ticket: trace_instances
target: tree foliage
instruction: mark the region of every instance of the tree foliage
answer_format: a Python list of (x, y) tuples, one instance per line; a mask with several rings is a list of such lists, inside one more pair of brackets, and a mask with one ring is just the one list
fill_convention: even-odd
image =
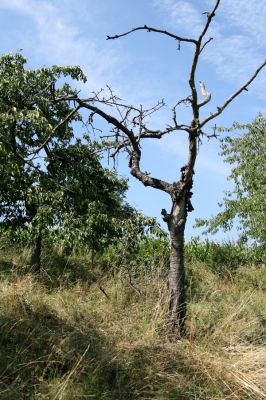
[[(236, 221), (241, 239), (246, 240), (250, 239), (260, 245), (266, 245), (266, 235), (265, 231), (266, 221), (266, 170), (265, 165), (266, 143), (266, 120), (260, 113), (251, 123), (243, 125), (235, 123), (231, 129), (221, 129), (230, 132), (237, 131), (237, 136), (228, 136), (221, 140), (222, 156), (225, 157), (225, 162), (232, 166), (231, 175), (227, 178), (234, 183), (234, 188), (226, 193), (222, 203), (219, 204), (222, 209), (222, 211), (208, 221), (199, 220), (198, 225), (207, 225), (207, 232), (215, 232), (220, 228), (226, 230), (230, 230)], [(239, 136), (239, 131), (244, 131), (243, 135)]]
[(98, 143), (92, 142), (86, 135), (81, 139), (75, 139), (73, 123), (80, 120), (79, 107), (68, 101), (61, 101), (61, 97), (76, 96), (77, 91), (70, 86), (69, 80), (87, 81), (79, 67), (54, 67), (30, 70), (25, 68), (27, 60), (20, 54), (9, 54), (0, 58), (0, 211), (1, 215), (0, 230), (17, 241), (32, 238), (39, 235), (49, 237), (56, 241), (63, 241), (67, 248), (83, 245), (97, 250), (124, 236), (126, 231), (131, 230), (131, 238), (139, 237), (150, 229), (156, 230), (155, 220), (147, 218), (130, 206), (124, 201), (127, 184), (126, 179), (119, 179), (115, 172), (102, 167), (100, 160), (103, 149)]
[(53, 228), (50, 234), (63, 242), (66, 249), (71, 249), (75, 247), (84, 247), (99, 251), (118, 241), (127, 242), (130, 236), (131, 245), (136, 240), (146, 235), (149, 231), (153, 233), (159, 233), (159, 228), (154, 218), (146, 217), (128, 204), (125, 200), (125, 195), (128, 188), (127, 180), (118, 178), (115, 172), (103, 167), (100, 162), (100, 157), (102, 150), (98, 143), (82, 142), (78, 139), (77, 144), (58, 149), (53, 153), (53, 157), (48, 168), (53, 170), (54, 182), (54, 193), (58, 190), (58, 195), (54, 203), (52, 215), (54, 215)]
[(16, 228), (34, 219), (38, 213), (39, 205), (44, 203), (50, 183), (47, 179), (47, 166), (50, 161), (51, 153), (57, 148), (70, 142), (73, 136), (72, 121), (80, 119), (80, 116), (71, 105), (66, 102), (55, 102), (55, 96), (63, 96), (76, 93), (66, 82), (59, 86), (57, 82), (64, 79), (87, 80), (79, 67), (62, 67), (54, 66), (50, 68), (32, 69), (25, 69), (26, 59), (19, 53), (14, 55), (10, 54), (1, 57), (0, 62), (0, 156), (1, 160), (0, 173), (0, 207), (2, 223), (12, 228)]

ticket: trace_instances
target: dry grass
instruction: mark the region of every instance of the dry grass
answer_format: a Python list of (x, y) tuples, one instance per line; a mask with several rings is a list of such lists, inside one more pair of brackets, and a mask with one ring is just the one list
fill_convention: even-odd
[[(37, 280), (30, 275), (11, 280), (3, 278), (0, 284), (0, 323), (1, 327), (0, 350), (0, 399), (52, 399), (60, 400), (83, 399), (122, 399), (231, 400), (240, 399), (261, 400), (266, 398), (266, 358), (264, 329), (265, 325), (265, 294), (262, 287), (246, 287), (244, 271), (239, 279), (222, 280), (205, 269), (202, 263), (194, 266), (193, 278), (198, 284), (189, 279), (191, 287), (188, 311), (188, 335), (186, 339), (176, 341), (168, 335), (165, 320), (167, 297), (164, 282), (157, 278), (145, 285), (139, 280), (130, 283), (126, 277), (101, 278), (101, 283), (89, 283), (79, 280), (70, 287), (62, 285), (51, 289), (41, 279)], [(261, 274), (260, 269), (253, 273)]]

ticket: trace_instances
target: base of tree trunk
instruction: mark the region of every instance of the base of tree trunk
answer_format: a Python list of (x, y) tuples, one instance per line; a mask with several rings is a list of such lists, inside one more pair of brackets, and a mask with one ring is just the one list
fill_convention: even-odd
[(179, 339), (186, 337), (186, 319), (184, 314), (184, 317), (176, 316), (174, 320), (169, 317), (168, 319), (169, 327), (169, 331), (172, 336), (173, 334), (175, 338), (181, 338)]

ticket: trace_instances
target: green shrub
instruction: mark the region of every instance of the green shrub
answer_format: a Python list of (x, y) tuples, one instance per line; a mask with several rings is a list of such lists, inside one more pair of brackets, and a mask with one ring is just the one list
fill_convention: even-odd
[(203, 262), (214, 272), (220, 275), (225, 275), (230, 274), (237, 270), (240, 265), (258, 264), (263, 262), (263, 256), (261, 250), (255, 247), (240, 243), (235, 243), (230, 241), (221, 243), (207, 240), (202, 241), (197, 237), (192, 239), (186, 244), (185, 251), (187, 262), (193, 262), (198, 261)]

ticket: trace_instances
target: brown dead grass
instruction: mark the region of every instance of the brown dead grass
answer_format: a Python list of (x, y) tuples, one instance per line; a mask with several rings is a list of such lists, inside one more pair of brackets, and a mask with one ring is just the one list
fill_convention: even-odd
[(78, 280), (71, 288), (61, 287), (51, 290), (30, 275), (13, 281), (3, 280), (0, 284), (0, 319), (2, 335), (0, 341), (1, 370), (0, 399), (45, 399), (68, 400), (77, 398), (120, 399), (236, 400), (262, 400), (266, 398), (266, 386), (265, 313), (265, 294), (262, 289), (250, 289), (236, 281), (223, 281), (209, 272), (205, 273), (208, 284), (204, 278), (204, 265), (194, 265), (195, 275), (199, 274), (201, 282), (196, 295), (190, 297), (188, 309), (188, 337), (182, 340), (174, 340), (168, 335), (165, 317), (167, 306), (167, 295), (164, 282), (158, 278), (144, 285), (139, 279), (131, 285), (126, 277), (102, 278), (101, 285), (108, 297), (100, 290), (98, 282), (90, 285)]

